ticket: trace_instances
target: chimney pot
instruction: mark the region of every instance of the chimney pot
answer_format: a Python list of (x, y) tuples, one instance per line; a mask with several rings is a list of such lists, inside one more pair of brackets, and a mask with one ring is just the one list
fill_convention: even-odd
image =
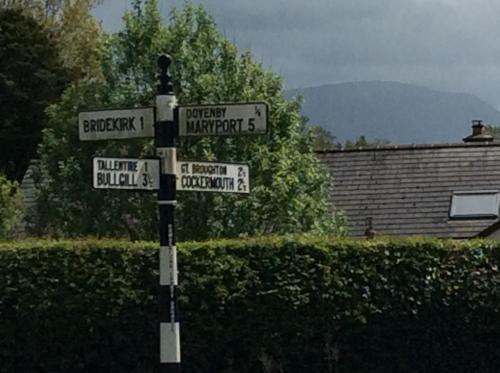
[(487, 133), (486, 128), (482, 123), (482, 120), (472, 120), (472, 134), (464, 138), (463, 140), (465, 143), (472, 142), (486, 142), (493, 141), (493, 137)]

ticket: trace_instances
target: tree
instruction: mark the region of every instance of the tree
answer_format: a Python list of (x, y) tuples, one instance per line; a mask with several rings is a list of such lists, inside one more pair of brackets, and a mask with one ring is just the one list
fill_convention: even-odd
[(385, 145), (389, 144), (389, 140), (379, 140), (381, 139), (368, 140), (363, 136), (359, 136), (355, 141), (347, 140), (344, 147), (346, 149), (364, 148), (369, 147), (373, 147)]
[(496, 124), (490, 124), (486, 125), (486, 132), (492, 136), (494, 140), (499, 140), (500, 138), (500, 125)]
[(269, 132), (264, 136), (248, 137), (180, 139), (178, 159), (210, 160), (248, 162), (251, 170), (252, 191), (249, 196), (178, 192), (177, 229), (180, 239), (202, 239), (213, 237), (309, 231), (338, 231), (342, 228), (327, 202), (328, 174), (315, 157), (312, 134), (301, 125), (298, 102), (288, 102), (283, 98), (281, 79), (254, 62), (249, 52), (239, 54), (237, 48), (219, 33), (213, 20), (203, 8), (188, 4), (181, 10), (173, 10), (168, 27), (162, 26), (155, 0), (141, 1), (135, 0), (131, 12), (124, 17), (125, 26), (122, 31), (109, 37), (103, 60), (104, 81), (87, 80), (71, 87), (65, 92), (61, 101), (50, 109), (50, 120), (40, 152), (43, 166), (49, 175), (41, 184), (42, 192), (40, 202), (42, 220), (48, 223), (47, 230), (71, 234), (123, 235), (133, 229), (141, 238), (156, 238), (157, 218), (154, 196), (132, 192), (112, 191), (93, 191), (90, 186), (91, 157), (97, 155), (142, 157), (153, 154), (152, 141), (84, 143), (78, 142), (76, 120), (78, 108), (144, 105), (153, 103), (157, 82), (156, 57), (162, 52), (168, 52), (174, 59), (173, 78), (178, 100), (183, 104), (266, 100), (270, 108)]
[(92, 76), (97, 77), (101, 75), (99, 62), (103, 44), (101, 28), (96, 19), (92, 16), (91, 11), (94, 6), (102, 2), (102, 0), (0, 0), (0, 9), (13, 9), (37, 20), (50, 36), (51, 41), (57, 45), (60, 50), (60, 59), (72, 80), (77, 80), (85, 76)]
[(0, 174), (0, 239), (11, 238), (14, 232), (15, 227), (21, 222), (23, 215), (23, 199), (22, 194), (16, 181), (10, 182), (12, 181), (7, 180), (5, 176)]
[(0, 10), (0, 81), (0, 172), (6, 174), (9, 179), (21, 180), (30, 160), (35, 154), (37, 146), (41, 139), (41, 130), (46, 123), (45, 108), (57, 98), (62, 91), (65, 84), (65, 72), (61, 64), (56, 46), (50, 41), (48, 33), (32, 18), (26, 16), (15, 10)]
[(319, 126), (315, 126), (311, 128), (314, 138), (314, 149), (317, 151), (326, 151), (333, 150), (341, 148), (341, 144), (336, 141), (336, 137), (329, 131)]

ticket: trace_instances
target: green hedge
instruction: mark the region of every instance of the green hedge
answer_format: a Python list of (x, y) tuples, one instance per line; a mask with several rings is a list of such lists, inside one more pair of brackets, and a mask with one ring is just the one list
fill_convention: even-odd
[[(312, 238), (267, 238), (185, 244), (180, 246), (179, 263), (181, 274), (181, 335), (184, 373), (338, 372), (500, 372), (500, 282), (499, 265), (500, 243), (484, 241), (403, 240), (374, 242)], [(35, 241), (0, 243), (0, 372), (74, 372), (155, 372), (158, 364), (158, 280), (157, 245), (153, 243), (132, 243), (117, 241), (84, 240), (80, 241)]]

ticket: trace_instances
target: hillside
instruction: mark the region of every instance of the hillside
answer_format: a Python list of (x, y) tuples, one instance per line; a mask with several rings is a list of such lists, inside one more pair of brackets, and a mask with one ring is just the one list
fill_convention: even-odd
[(340, 140), (354, 139), (362, 135), (370, 139), (385, 139), (397, 144), (461, 142), (462, 138), (470, 133), (471, 119), (481, 119), (486, 123), (500, 123), (500, 113), (492, 106), (472, 94), (443, 92), (405, 83), (372, 81), (374, 82), (359, 82), (343, 83), (291, 90), (285, 92), (288, 98), (301, 94), (303, 98), (302, 113), (309, 118), (309, 125), (319, 125), (328, 130)]

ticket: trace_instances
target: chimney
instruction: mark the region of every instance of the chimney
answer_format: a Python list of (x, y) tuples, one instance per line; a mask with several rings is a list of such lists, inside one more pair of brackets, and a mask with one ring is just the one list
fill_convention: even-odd
[(489, 134), (487, 133), (486, 128), (482, 123), (482, 120), (472, 120), (472, 134), (462, 139), (465, 143), (474, 142), (489, 142), (493, 141), (493, 137)]

